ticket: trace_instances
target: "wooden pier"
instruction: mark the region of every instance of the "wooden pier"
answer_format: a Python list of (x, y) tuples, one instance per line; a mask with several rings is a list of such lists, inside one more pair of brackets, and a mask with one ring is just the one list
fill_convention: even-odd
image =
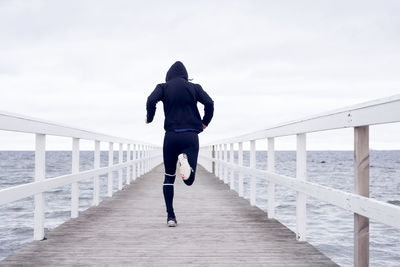
[(174, 207), (178, 222), (178, 226), (174, 228), (167, 227), (162, 188), (164, 168), (160, 165), (154, 169), (101, 203), (82, 212), (78, 218), (71, 219), (46, 234), (46, 240), (33, 242), (1, 261), (0, 266), (338, 266), (307, 242), (296, 241), (295, 233), (277, 221), (268, 219), (265, 212), (253, 206), (246, 200), (240, 197), (225, 184), (200, 166), (198, 168), (196, 181), (193, 186), (187, 187), (179, 178), (175, 183)]

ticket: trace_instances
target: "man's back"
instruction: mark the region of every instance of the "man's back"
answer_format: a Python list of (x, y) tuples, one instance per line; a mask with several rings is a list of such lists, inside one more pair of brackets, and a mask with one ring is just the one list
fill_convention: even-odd
[[(167, 72), (166, 83), (158, 84), (153, 92), (148, 98), (146, 108), (147, 106), (147, 121), (150, 122), (153, 120), (156, 108), (156, 104), (158, 101), (162, 101), (164, 106), (164, 112), (165, 116), (164, 127), (165, 131), (170, 131), (190, 129), (201, 132), (203, 128), (203, 125), (207, 126), (211, 120), (213, 113), (213, 101), (203, 89), (200, 85), (192, 83), (188, 81), (188, 76), (185, 66), (179, 61), (175, 62)], [(197, 106), (197, 101), (201, 103), (205, 106), (205, 114), (202, 121)]]

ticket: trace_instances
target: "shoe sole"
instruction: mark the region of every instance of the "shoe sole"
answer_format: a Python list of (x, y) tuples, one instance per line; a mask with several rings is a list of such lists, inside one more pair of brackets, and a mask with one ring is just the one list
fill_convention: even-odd
[(167, 223), (168, 227), (176, 227), (177, 224), (175, 222), (171, 221), (170, 221)]
[(178, 156), (178, 157), (180, 168), (180, 175), (183, 180), (187, 180), (190, 176), (191, 172), (191, 168), (188, 162), (186, 154), (183, 153)]

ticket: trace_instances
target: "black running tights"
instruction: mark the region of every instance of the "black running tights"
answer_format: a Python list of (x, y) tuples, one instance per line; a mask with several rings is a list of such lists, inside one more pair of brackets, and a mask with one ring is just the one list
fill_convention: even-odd
[(199, 147), (198, 134), (195, 132), (188, 131), (186, 132), (166, 132), (165, 134), (163, 148), (163, 158), (165, 170), (165, 177), (163, 187), (163, 191), (166, 207), (167, 212), (169, 217), (175, 217), (173, 207), (174, 185), (177, 162), (179, 154), (184, 153), (187, 155), (188, 161), (190, 165), (193, 170), (191, 174), (187, 180), (183, 180), (187, 186), (192, 185), (194, 181), (198, 155)]

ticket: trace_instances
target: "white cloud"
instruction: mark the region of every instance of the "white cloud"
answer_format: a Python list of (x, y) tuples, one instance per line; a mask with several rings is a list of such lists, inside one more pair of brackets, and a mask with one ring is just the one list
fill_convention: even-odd
[[(201, 138), (203, 142), (256, 130), (280, 122), (356, 103), (399, 93), (400, 45), (398, 27), (400, 20), (397, 11), (400, 5), (397, 1), (322, 1), (247, 1), (121, 1), (68, 1), (0, 1), (0, 99), (1, 109), (107, 133), (158, 143), (162, 143), (163, 105), (159, 104), (154, 124), (144, 126), (145, 100), (157, 83), (163, 82), (168, 68), (175, 60), (182, 60), (187, 67), (190, 74), (215, 100), (215, 118)], [(390, 148), (395, 144), (385, 142), (389, 137), (382, 135), (381, 147)], [(331, 146), (341, 147), (341, 140), (337, 140)]]

